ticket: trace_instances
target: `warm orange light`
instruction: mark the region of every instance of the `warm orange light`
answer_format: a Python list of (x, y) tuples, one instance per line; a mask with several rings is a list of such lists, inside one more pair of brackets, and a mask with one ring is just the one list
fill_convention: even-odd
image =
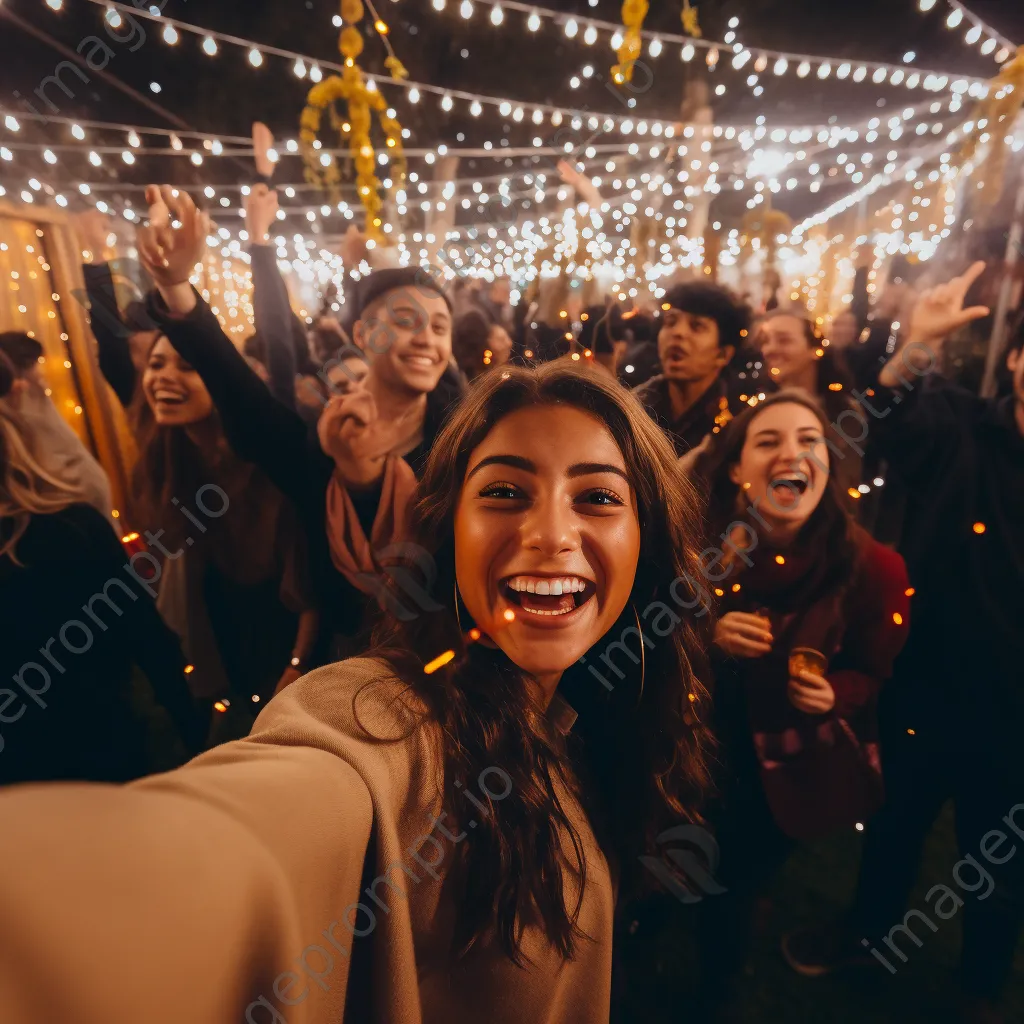
[(587, 349), (583, 352), (584, 358), (592, 358), (593, 354), (591, 350)]
[(510, 623), (514, 621), (516, 617), (515, 612), (511, 609), (506, 609), (503, 614), (505, 621)]
[(663, 303), (661, 307), (663, 311), (668, 311), (671, 307), (672, 306), (668, 303)]
[(581, 357), (579, 353), (572, 353), (571, 358), (574, 361), (579, 361)]
[(224, 713), (227, 709), (227, 705), (221, 701), (217, 701), (214, 705), (214, 709), (219, 712)]
[(916, 731), (914, 729), (910, 728), (911, 729), (907, 729), (907, 734), (911, 736), (912, 736), (916, 735)]
[(117, 518), (119, 518), (119, 511), (115, 509), (111, 512), (112, 517), (116, 519)]
[(697, 698), (696, 694), (692, 693), (688, 693), (688, 698), (691, 703), (696, 702), (698, 698)]
[(779, 368), (773, 367), (772, 367), (770, 371), (771, 375), (775, 376), (779, 375), (780, 371)]
[(740, 331), (740, 336), (744, 338), (748, 336), (748, 332), (745, 328)]
[(473, 627), (469, 632), (469, 638), (473, 641), (479, 641), (482, 635), (480, 629)]
[(443, 653), (432, 660), (424, 666), (424, 670), (425, 674), (431, 674), (450, 662), (455, 658), (455, 654), (454, 650), (448, 650)]
[(387, 35), (389, 31), (388, 25), (382, 20), (378, 18), (375, 22), (374, 26), (377, 32), (382, 35)]
[(561, 310), (559, 313), (560, 318), (567, 318), (568, 314), (566, 310)]
[(589, 315), (586, 311), (581, 314), (581, 322), (585, 322), (589, 320)]
[(715, 594), (720, 597), (724, 596), (724, 591), (720, 589), (716, 588), (715, 589)]
[(860, 492), (855, 488), (848, 488), (848, 495), (855, 500), (859, 500), (861, 496)]
[(195, 666), (191, 664), (187, 664), (184, 668), (184, 674), (188, 675), (194, 672)]
[(740, 591), (741, 589), (741, 585), (737, 583), (732, 586), (732, 592), (736, 593)]
[(844, 386), (840, 383), (836, 382), (828, 385), (830, 391), (838, 392), (842, 390)]
[(976, 522), (973, 526), (973, 530), (976, 534), (981, 535), (985, 533), (987, 528), (985, 524), (980, 522)]
[(903, 618), (901, 614), (897, 612), (892, 615), (893, 622), (897, 625), (903, 625)]
[(905, 596), (909, 597), (913, 597), (917, 591), (912, 587), (905, 590)]
[(258, 694), (254, 694), (251, 699), (253, 703), (259, 703), (260, 701), (260, 697)]
[(775, 556), (775, 560), (777, 564), (781, 565), (785, 565), (785, 558), (781, 554)]
[(526, 349), (524, 353), (525, 358), (533, 358), (534, 354), (532, 350)]

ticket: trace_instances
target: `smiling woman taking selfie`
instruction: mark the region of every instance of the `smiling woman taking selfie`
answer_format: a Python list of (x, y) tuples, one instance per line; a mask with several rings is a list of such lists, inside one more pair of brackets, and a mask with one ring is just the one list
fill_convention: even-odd
[(710, 536), (724, 540), (723, 557), (712, 565), (722, 612), (714, 633), (715, 732), (722, 745), (719, 804), (714, 814), (722, 859), (717, 881), (729, 891), (703, 906), (704, 999), (717, 1009), (735, 990), (734, 983), (743, 966), (755, 900), (797, 843), (862, 822), (879, 807), (882, 796), (875, 715), (878, 694), (906, 638), (909, 620), (906, 569), (900, 556), (876, 543), (852, 521), (842, 504), (825, 439), (826, 415), (803, 390), (780, 391), (731, 422), (696, 469), (709, 491)]
[[(248, 1022), (466, 1021), (604, 1024), (609, 1018), (614, 896), (659, 828), (694, 817), (705, 785), (701, 640), (690, 620), (653, 640), (644, 613), (657, 593), (700, 600), (679, 584), (700, 572), (689, 531), (699, 518), (668, 441), (628, 393), (595, 372), (552, 365), (536, 370), (509, 369), (482, 380), (436, 441), (414, 502), (414, 539), (434, 552), (436, 612), (384, 624), (369, 655), (318, 669), (284, 691), (263, 711), (250, 737), (212, 750), (181, 770), (122, 789), (56, 787), (3, 794), (0, 964), (13, 962), (16, 935), (18, 970), (0, 974), (0, 996), (8, 1024), (41, 1020)], [(619, 647), (617, 685), (603, 686), (582, 666), (610, 641)], [(130, 959), (131, 968), (112, 986), (108, 972)], [(90, 923), (87, 944), (67, 922)]]

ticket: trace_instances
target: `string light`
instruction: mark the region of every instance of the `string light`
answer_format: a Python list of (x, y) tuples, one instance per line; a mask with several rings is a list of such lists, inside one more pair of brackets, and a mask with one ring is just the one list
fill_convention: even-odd
[(215, 39), (210, 36), (206, 36), (203, 41), (202, 48), (208, 55), (215, 56), (218, 51), (218, 45)]

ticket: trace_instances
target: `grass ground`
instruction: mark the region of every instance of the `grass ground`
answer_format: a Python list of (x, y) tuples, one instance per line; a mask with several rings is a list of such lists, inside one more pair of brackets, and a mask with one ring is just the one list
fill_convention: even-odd
[[(779, 949), (779, 935), (800, 926), (833, 918), (849, 905), (855, 886), (860, 853), (860, 834), (850, 832), (798, 852), (790, 860), (771, 891), (771, 910), (758, 935), (740, 992), (740, 1020), (754, 1024), (945, 1024), (956, 1020), (960, 918), (942, 922), (938, 934), (927, 933), (922, 949), (915, 949), (895, 977), (880, 968), (816, 979), (803, 979), (788, 968)], [(696, 979), (691, 909), (669, 900), (664, 905), (662, 919), (623, 938), (620, 946), (626, 987), (612, 1024), (664, 1024), (693, 1021), (692, 994)], [(951, 809), (947, 806), (929, 839), (918, 884), (910, 905), (926, 907), (923, 897), (932, 884), (949, 883), (956, 855)], [(1024, 1022), (1024, 945), (1019, 943), (1015, 970), (1004, 1008), (1008, 1022)]]

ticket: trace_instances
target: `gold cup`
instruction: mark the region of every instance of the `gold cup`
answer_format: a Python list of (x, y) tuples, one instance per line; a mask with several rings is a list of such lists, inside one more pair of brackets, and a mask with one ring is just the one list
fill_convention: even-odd
[(805, 671), (820, 675), (824, 675), (827, 665), (827, 660), (823, 654), (815, 649), (804, 647), (792, 648), (789, 657), (789, 674), (791, 678), (799, 678), (799, 673)]

